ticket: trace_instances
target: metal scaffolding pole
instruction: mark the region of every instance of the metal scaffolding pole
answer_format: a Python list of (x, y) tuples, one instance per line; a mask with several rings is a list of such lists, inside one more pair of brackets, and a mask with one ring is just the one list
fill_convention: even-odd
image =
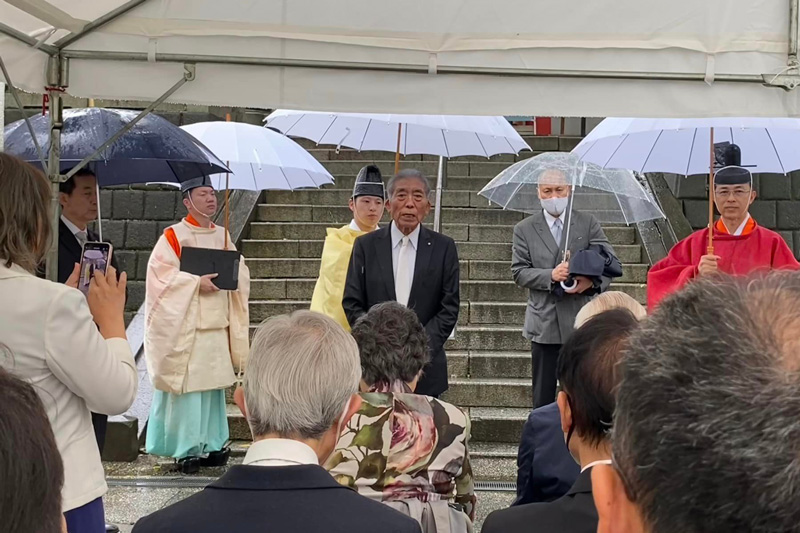
[(57, 54), (49, 58), (47, 66), (47, 89), (49, 98), (50, 128), (50, 140), (47, 171), (51, 186), (52, 195), (51, 202), (51, 235), (50, 246), (47, 254), (46, 271), (47, 280), (57, 281), (58, 269), (58, 243), (60, 212), (60, 205), (58, 200), (59, 186), (63, 178), (60, 171), (61, 135), (63, 124), (63, 103), (60, 95), (68, 85), (69, 73), (69, 62)]

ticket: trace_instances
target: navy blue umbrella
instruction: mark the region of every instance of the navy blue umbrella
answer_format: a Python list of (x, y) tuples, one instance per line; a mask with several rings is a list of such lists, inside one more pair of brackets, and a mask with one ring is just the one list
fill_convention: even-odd
[[(150, 113), (93, 160), (88, 166), (95, 174), (101, 186), (121, 185), (154, 182), (181, 182), (201, 176), (227, 172), (227, 168), (214, 154), (188, 133), (159, 116)], [(61, 141), (61, 173), (65, 173), (91, 154), (139, 113), (135, 111), (101, 108), (65, 109)], [(16, 156), (37, 166), (41, 165), (29, 131), (22, 120), (9, 124), (4, 130), (5, 142), (5, 152)], [(30, 119), (39, 144), (46, 153), (49, 149), (49, 137), (50, 123), (49, 117), (40, 115)]]

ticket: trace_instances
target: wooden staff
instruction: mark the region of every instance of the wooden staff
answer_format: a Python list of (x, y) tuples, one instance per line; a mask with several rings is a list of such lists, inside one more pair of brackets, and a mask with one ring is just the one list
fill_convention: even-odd
[(395, 175), (399, 172), (400, 156), (401, 137), (402, 129), (402, 123), (398, 124), (398, 128), (397, 145), (395, 159), (395, 167), (394, 171)]
[(709, 211), (708, 240), (707, 255), (714, 255), (713, 237), (714, 217), (714, 171), (715, 161), (714, 136), (714, 128), (710, 126), (710, 158), (709, 181)]

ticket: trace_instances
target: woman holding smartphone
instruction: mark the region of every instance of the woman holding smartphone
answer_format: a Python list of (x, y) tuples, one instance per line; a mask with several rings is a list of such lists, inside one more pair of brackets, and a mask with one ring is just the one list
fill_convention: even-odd
[(15, 376), (33, 385), (42, 399), (63, 460), (65, 471), (62, 504), (69, 532), (100, 533), (105, 530), (102, 497), (107, 490), (104, 473), (90, 418), (91, 411), (114, 416), (126, 412), (136, 397), (138, 378), (135, 362), (126, 338), (123, 314), (125, 297), (126, 275), (122, 274), (118, 282), (114, 268), (92, 279), (87, 298), (77, 290), (79, 271), (77, 264), (66, 286), (37, 278), (35, 272), (45, 256), (51, 240), (50, 222), (51, 189), (48, 180), (38, 169), (14, 157), (0, 152), (0, 302), (0, 341), (14, 353), (13, 360), (1, 359), (0, 365)]

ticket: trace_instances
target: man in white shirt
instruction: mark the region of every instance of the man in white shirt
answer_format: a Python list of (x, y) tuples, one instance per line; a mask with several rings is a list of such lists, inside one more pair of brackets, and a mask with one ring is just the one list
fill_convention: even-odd
[[(62, 210), (59, 227), (58, 282), (65, 283), (74, 270), (76, 264), (80, 262), (83, 246), (86, 242), (99, 240), (99, 236), (87, 226), (98, 218), (97, 188), (96, 177), (90, 170), (84, 168), (71, 178), (59, 184), (59, 200)], [(92, 414), (92, 421), (99, 449), (102, 453), (104, 444), (107, 424), (107, 415)], [(121, 274), (116, 260), (112, 252), (111, 265)]]
[(416, 521), (339, 483), (321, 466), (333, 451), (341, 431), (361, 405), (361, 397), (357, 394), (361, 372), (359, 352), (355, 340), (329, 317), (310, 311), (299, 311), (289, 315), (274, 317), (261, 324), (254, 337), (243, 388), (237, 389), (234, 398), (249, 423), (254, 439), (241, 465), (232, 466), (228, 472), (203, 491), (140, 520), (134, 528), (134, 533), (192, 533), (217, 532), (244, 533), (259, 530), (303, 533), (321, 531), (420, 533)]
[(459, 265), (456, 245), (451, 238), (426, 228), (421, 224), (430, 211), (430, 188), (426, 178), (417, 170), (406, 168), (388, 182), (388, 207), (393, 220), (390, 225), (356, 239), (347, 275), (342, 305), (351, 326), (374, 305), (386, 301), (394, 300), (414, 310), (429, 335), (431, 362), (427, 365), (415, 393), (437, 397), (448, 388), (447, 362), (444, 345), (458, 320), (459, 304)]
[[(515, 284), (530, 291), (522, 335), (531, 342), (532, 366), (533, 407), (537, 408), (552, 403), (556, 394), (556, 364), (561, 344), (572, 334), (576, 314), (594, 295), (607, 289), (611, 279), (605, 277), (597, 284), (588, 278), (578, 276), (576, 286), (561, 296), (559, 284), (568, 279), (569, 265), (564, 259), (564, 251), (569, 250), (571, 254), (595, 246), (601, 247), (608, 256), (613, 256), (613, 251), (598, 221), (593, 215), (574, 210), (570, 214), (566, 212), (571, 192), (567, 177), (560, 170), (545, 170), (538, 178), (538, 196), (542, 209), (514, 226), (511, 269)], [(568, 223), (570, 228), (568, 244), (566, 228)]]

